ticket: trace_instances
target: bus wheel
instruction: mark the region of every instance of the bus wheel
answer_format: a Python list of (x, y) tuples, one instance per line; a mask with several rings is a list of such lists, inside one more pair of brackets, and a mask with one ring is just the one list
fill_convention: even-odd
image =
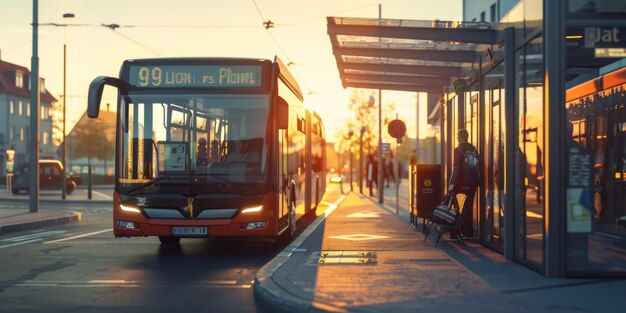
[(280, 236), (274, 238), (274, 242), (278, 244), (287, 244), (293, 240), (296, 228), (295, 217), (295, 202), (291, 201), (290, 200), (289, 211), (289, 218), (288, 225), (287, 229), (280, 234)]
[(159, 241), (160, 239), (161, 244), (166, 245), (170, 245), (179, 244), (181, 239), (180, 237), (164, 236), (159, 236)]

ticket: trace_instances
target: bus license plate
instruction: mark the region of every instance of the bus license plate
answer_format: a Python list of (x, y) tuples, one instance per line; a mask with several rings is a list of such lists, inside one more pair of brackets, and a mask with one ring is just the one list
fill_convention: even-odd
[(208, 233), (207, 227), (172, 227), (172, 235), (175, 236), (206, 236)]

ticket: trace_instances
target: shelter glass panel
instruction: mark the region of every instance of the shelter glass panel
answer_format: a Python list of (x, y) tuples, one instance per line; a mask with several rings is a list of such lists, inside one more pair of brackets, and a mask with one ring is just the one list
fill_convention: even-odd
[(485, 137), (485, 143), (482, 157), (485, 168), (484, 174), (485, 178), (484, 186), (485, 190), (485, 204), (481, 208), (480, 216), (481, 242), (497, 250), (502, 251), (503, 238), (504, 198), (504, 178), (503, 174), (504, 166), (504, 141), (505, 135), (504, 131), (506, 125), (504, 115), (504, 81), (503, 72), (504, 64), (502, 63), (485, 75), (485, 87), (488, 94), (486, 103), (484, 129)]
[[(608, 18), (603, 20), (605, 25), (597, 27), (586, 27), (581, 36), (581, 28), (569, 27), (567, 31), (565, 111), (566, 121), (563, 126), (565, 131), (567, 146), (565, 153), (565, 175), (564, 192), (566, 199), (564, 210), (566, 235), (566, 273), (572, 276), (603, 275), (626, 276), (626, 111), (623, 106), (626, 101), (626, 69), (622, 55), (608, 55), (600, 52), (610, 49), (624, 52), (626, 41), (615, 34), (620, 32), (620, 25)], [(585, 10), (594, 10), (599, 16), (603, 14), (600, 10), (615, 10), (622, 19), (626, 18), (624, 1), (591, 1), (596, 5), (585, 8), (578, 6), (579, 2), (571, 0), (569, 10), (571, 14), (578, 14)]]
[(543, 269), (544, 221), (544, 192), (545, 188), (544, 173), (544, 115), (543, 98), (544, 86), (542, 37), (537, 37), (528, 43), (516, 53), (518, 68), (517, 84), (519, 93), (517, 102), (518, 146), (515, 152), (515, 173), (516, 235), (516, 259), (539, 270)]

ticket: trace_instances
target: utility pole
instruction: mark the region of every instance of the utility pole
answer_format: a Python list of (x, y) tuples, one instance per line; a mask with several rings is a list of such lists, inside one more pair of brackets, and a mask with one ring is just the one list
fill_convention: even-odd
[(39, 168), (38, 164), (39, 156), (39, 105), (40, 101), (39, 78), (38, 40), (38, 0), (33, 0), (32, 45), (31, 70), (30, 81), (30, 109), (31, 113), (30, 118), (29, 147), (30, 178), (29, 183), (29, 194), (30, 192), (29, 209), (30, 214), (39, 212)]
[[(384, 187), (382, 187), (383, 183), (383, 161), (382, 156), (383, 158), (382, 149), (382, 91), (380, 88), (378, 91), (379, 101), (378, 128), (379, 141), (378, 144), (378, 180), (377, 185), (379, 200), (378, 198), (378, 203), (382, 204), (384, 201)], [(379, 20), (382, 19), (382, 6), (383, 5), (379, 4)]]
[(420, 109), (419, 105), (420, 101), (420, 93), (418, 92), (415, 94), (417, 95), (416, 110), (416, 146), (415, 146), (418, 164), (421, 158), (420, 143), (419, 137), (420, 119)]
[(363, 136), (366, 129), (363, 125), (360, 130), (360, 136), (359, 141), (360, 139), (359, 152), (359, 171), (358, 169), (359, 177), (359, 191), (362, 195), (363, 193), (363, 164)]
[[(67, 30), (65, 30), (64, 42), (63, 49), (63, 125), (62, 129), (63, 134), (62, 149), (63, 152), (62, 161), (63, 168), (61, 181), (62, 199), (66, 199), (66, 179), (67, 171), (66, 156), (67, 152), (66, 137), (66, 82), (66, 71), (67, 65), (66, 50), (67, 34)], [(75, 14), (69, 13), (63, 14), (63, 18), (73, 18)]]

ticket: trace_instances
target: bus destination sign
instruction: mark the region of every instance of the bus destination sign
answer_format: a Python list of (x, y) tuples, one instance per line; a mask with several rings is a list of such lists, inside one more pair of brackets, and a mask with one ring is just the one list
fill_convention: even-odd
[(132, 65), (129, 71), (130, 73), (129, 82), (132, 86), (149, 88), (202, 87), (261, 87), (261, 66), (199, 65), (176, 65), (154, 66), (146, 66)]

